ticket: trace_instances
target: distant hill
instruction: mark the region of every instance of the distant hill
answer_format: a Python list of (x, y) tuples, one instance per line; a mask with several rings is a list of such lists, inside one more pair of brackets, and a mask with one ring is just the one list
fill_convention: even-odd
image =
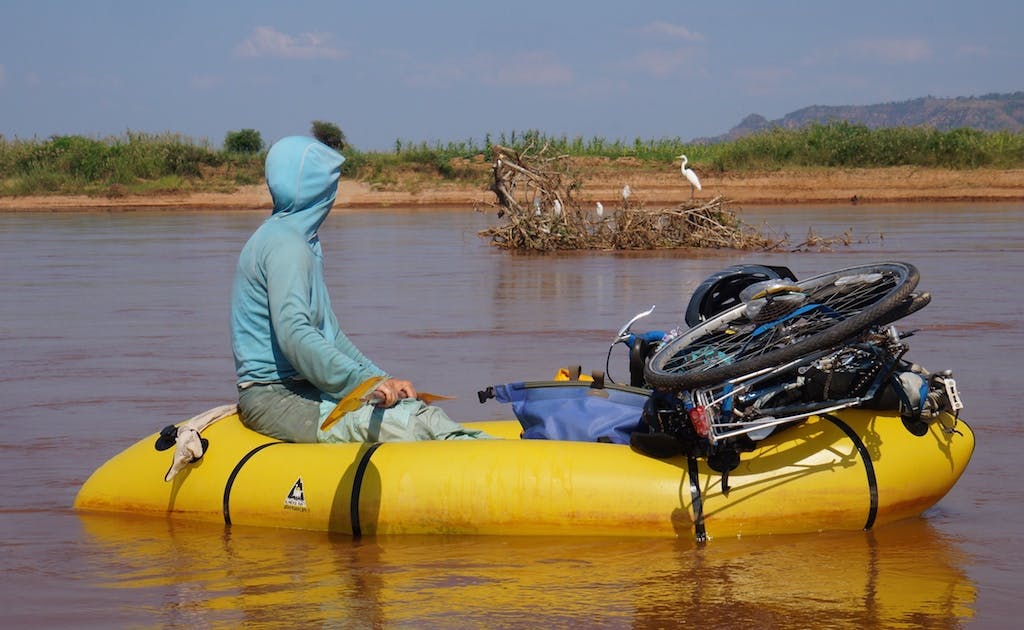
[(1024, 131), (1024, 91), (1007, 94), (991, 94), (975, 97), (940, 98), (926, 97), (906, 101), (862, 106), (811, 106), (790, 113), (779, 119), (769, 120), (759, 114), (751, 114), (726, 133), (715, 137), (694, 139), (694, 143), (712, 143), (733, 140), (774, 127), (796, 129), (811, 123), (823, 123), (839, 120), (874, 128), (926, 126), (944, 131), (964, 127), (987, 131)]

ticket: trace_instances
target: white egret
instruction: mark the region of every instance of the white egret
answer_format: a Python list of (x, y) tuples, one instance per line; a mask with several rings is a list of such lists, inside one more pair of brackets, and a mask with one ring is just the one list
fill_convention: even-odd
[(556, 198), (554, 201), (554, 215), (559, 218), (562, 214), (562, 205), (559, 199)]
[(623, 187), (621, 194), (624, 201), (628, 200), (631, 194), (631, 190), (629, 185), (628, 184)]
[(686, 167), (688, 162), (687, 155), (683, 154), (676, 158), (682, 160), (681, 168), (680, 169), (683, 176), (687, 179), (691, 186), (691, 199), (692, 199), (696, 191), (700, 191), (702, 187), (696, 174), (693, 170)]
[(599, 200), (596, 204), (596, 212), (598, 217), (603, 217), (604, 213), (604, 209), (603, 205)]

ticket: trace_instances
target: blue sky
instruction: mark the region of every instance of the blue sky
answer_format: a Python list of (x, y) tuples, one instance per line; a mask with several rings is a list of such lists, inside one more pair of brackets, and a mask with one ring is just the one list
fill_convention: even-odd
[(624, 1), (559, 2), (434, 0), (427, 2), (358, 1), (254, 2), (114, 0), (4, 0), (0, 8), (0, 134), (9, 139), (45, 138), (57, 134), (80, 134), (99, 138), (131, 132), (178, 133), (220, 147), (228, 131), (254, 127), (268, 143), (288, 134), (307, 133), (312, 120), (334, 121), (360, 149), (391, 149), (396, 139), (420, 142), (475, 140), (513, 130), (538, 129), (548, 134), (630, 140), (637, 138), (692, 138), (722, 134), (751, 112), (775, 119), (804, 106), (873, 104), (929, 96), (955, 97), (1024, 90), (1024, 3), (1019, 0), (931, 1)]

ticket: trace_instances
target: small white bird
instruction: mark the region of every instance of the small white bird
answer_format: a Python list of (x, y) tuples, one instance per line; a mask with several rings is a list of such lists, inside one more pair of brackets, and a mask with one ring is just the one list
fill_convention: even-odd
[(596, 203), (596, 212), (598, 217), (603, 217), (604, 213), (604, 209), (603, 205), (600, 201)]
[(555, 199), (553, 205), (554, 215), (559, 218), (562, 214), (562, 205), (559, 199)]
[(686, 167), (688, 160), (685, 154), (679, 156), (682, 161), (680, 169), (683, 176), (687, 179), (691, 186), (691, 199), (694, 197), (695, 191), (700, 191), (702, 187), (696, 174), (693, 170)]
[(628, 200), (631, 194), (631, 190), (629, 185), (628, 184), (623, 187), (622, 192), (621, 194), (624, 201)]

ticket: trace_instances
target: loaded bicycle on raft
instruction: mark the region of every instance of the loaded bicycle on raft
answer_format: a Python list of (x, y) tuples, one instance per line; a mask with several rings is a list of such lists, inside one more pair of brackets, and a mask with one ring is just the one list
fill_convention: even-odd
[[(810, 418), (852, 407), (897, 410), (907, 431), (921, 437), (944, 412), (955, 420), (944, 431), (955, 432), (958, 415), (963, 405), (950, 371), (931, 373), (905, 359), (913, 331), (900, 331), (895, 323), (930, 304), (930, 293), (916, 291), (920, 275), (913, 265), (902, 262), (880, 262), (837, 270), (799, 281), (787, 267), (752, 264), (732, 266), (709, 277), (694, 291), (687, 308), (683, 329), (632, 333), (632, 326), (654, 311), (655, 307), (637, 314), (617, 333), (608, 354), (620, 342), (629, 348), (630, 385), (647, 398), (635, 423), (628, 413), (614, 418), (615, 427), (601, 426), (611, 436), (628, 434), (630, 445), (637, 451), (660, 459), (680, 455), (705, 459), (709, 467), (722, 474), (723, 491), (728, 491), (728, 474), (740, 463), (740, 453), (752, 451), (760, 440)], [(526, 397), (521, 392), (530, 386), (517, 383), (520, 393), (491, 389), (480, 393), (481, 402), (494, 395), (513, 404), (527, 431), (524, 437), (565, 437), (569, 415), (551, 416), (543, 405), (558, 395)], [(584, 419), (583, 434), (592, 430), (592, 419)], [(551, 407), (564, 413), (564, 404)]]

